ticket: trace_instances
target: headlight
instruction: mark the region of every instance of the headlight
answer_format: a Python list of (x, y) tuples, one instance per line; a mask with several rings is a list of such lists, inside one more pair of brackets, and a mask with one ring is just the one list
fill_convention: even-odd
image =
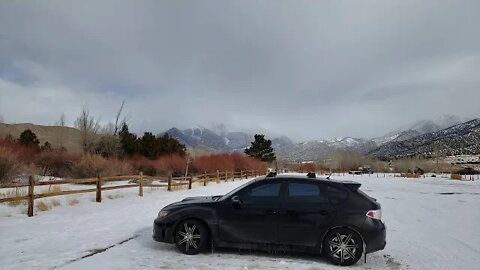
[(164, 210), (163, 210), (159, 212), (158, 216), (159, 218), (163, 218), (167, 216), (169, 212)]

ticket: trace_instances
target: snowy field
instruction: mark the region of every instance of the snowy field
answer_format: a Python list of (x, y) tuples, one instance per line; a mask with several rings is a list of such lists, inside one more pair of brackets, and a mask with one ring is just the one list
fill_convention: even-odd
[[(296, 269), (339, 269), (318, 256), (295, 254), (271, 254), (263, 252), (240, 252), (236, 250), (218, 250), (195, 256), (189, 256), (179, 253), (173, 245), (154, 242), (151, 237), (152, 223), (158, 212), (163, 206), (188, 196), (213, 195), (223, 194), (245, 182), (245, 180), (218, 184), (212, 184), (207, 187), (196, 186), (191, 190), (167, 192), (163, 189), (146, 189), (144, 198), (136, 196), (137, 189), (104, 192), (104, 200), (101, 204), (93, 202), (94, 193), (78, 196), (62, 196), (79, 198), (80, 203), (72, 206), (65, 203), (47, 212), (37, 212), (31, 219), (25, 216), (20, 209), (0, 204), (0, 269), (192, 269)], [(385, 250), (368, 255), (366, 264), (362, 260), (350, 269), (478, 269), (480, 262), (480, 181), (457, 181), (429, 178), (412, 180), (389, 177), (383, 178), (347, 175), (331, 177), (340, 180), (354, 180), (362, 183), (361, 189), (377, 199), (382, 204), (383, 218), (387, 226), (387, 245)]]

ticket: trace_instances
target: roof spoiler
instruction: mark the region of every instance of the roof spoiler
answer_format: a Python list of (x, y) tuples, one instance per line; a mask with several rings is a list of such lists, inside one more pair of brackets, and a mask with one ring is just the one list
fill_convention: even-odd
[(358, 190), (361, 185), (361, 183), (350, 181), (343, 181), (345, 182), (341, 182), (351, 191), (354, 192)]

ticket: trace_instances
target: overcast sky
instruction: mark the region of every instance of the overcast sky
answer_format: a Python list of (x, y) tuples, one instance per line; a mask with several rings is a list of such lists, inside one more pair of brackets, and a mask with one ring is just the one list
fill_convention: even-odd
[(0, 1), (0, 114), (6, 122), (30, 122), (40, 124), (53, 124), (64, 112), (70, 125), (84, 106), (104, 122), (112, 121), (122, 100), (126, 100), (126, 112), (136, 133), (146, 130), (159, 132), (174, 126), (184, 128), (199, 125), (209, 127), (223, 122), (229, 129), (289, 136), (296, 141), (347, 136), (364, 137), (380, 136), (400, 126), (422, 119), (451, 114), (466, 117), (480, 117), (480, 1), (404, 1), (297, 1), (136, 1)]

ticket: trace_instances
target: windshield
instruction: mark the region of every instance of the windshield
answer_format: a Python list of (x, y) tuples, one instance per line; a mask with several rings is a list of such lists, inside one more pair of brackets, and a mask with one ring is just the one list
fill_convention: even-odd
[(229, 197), (245, 187), (254, 182), (259, 179), (257, 178), (254, 179), (238, 187), (226, 194), (222, 196), (219, 200), (223, 200)]

